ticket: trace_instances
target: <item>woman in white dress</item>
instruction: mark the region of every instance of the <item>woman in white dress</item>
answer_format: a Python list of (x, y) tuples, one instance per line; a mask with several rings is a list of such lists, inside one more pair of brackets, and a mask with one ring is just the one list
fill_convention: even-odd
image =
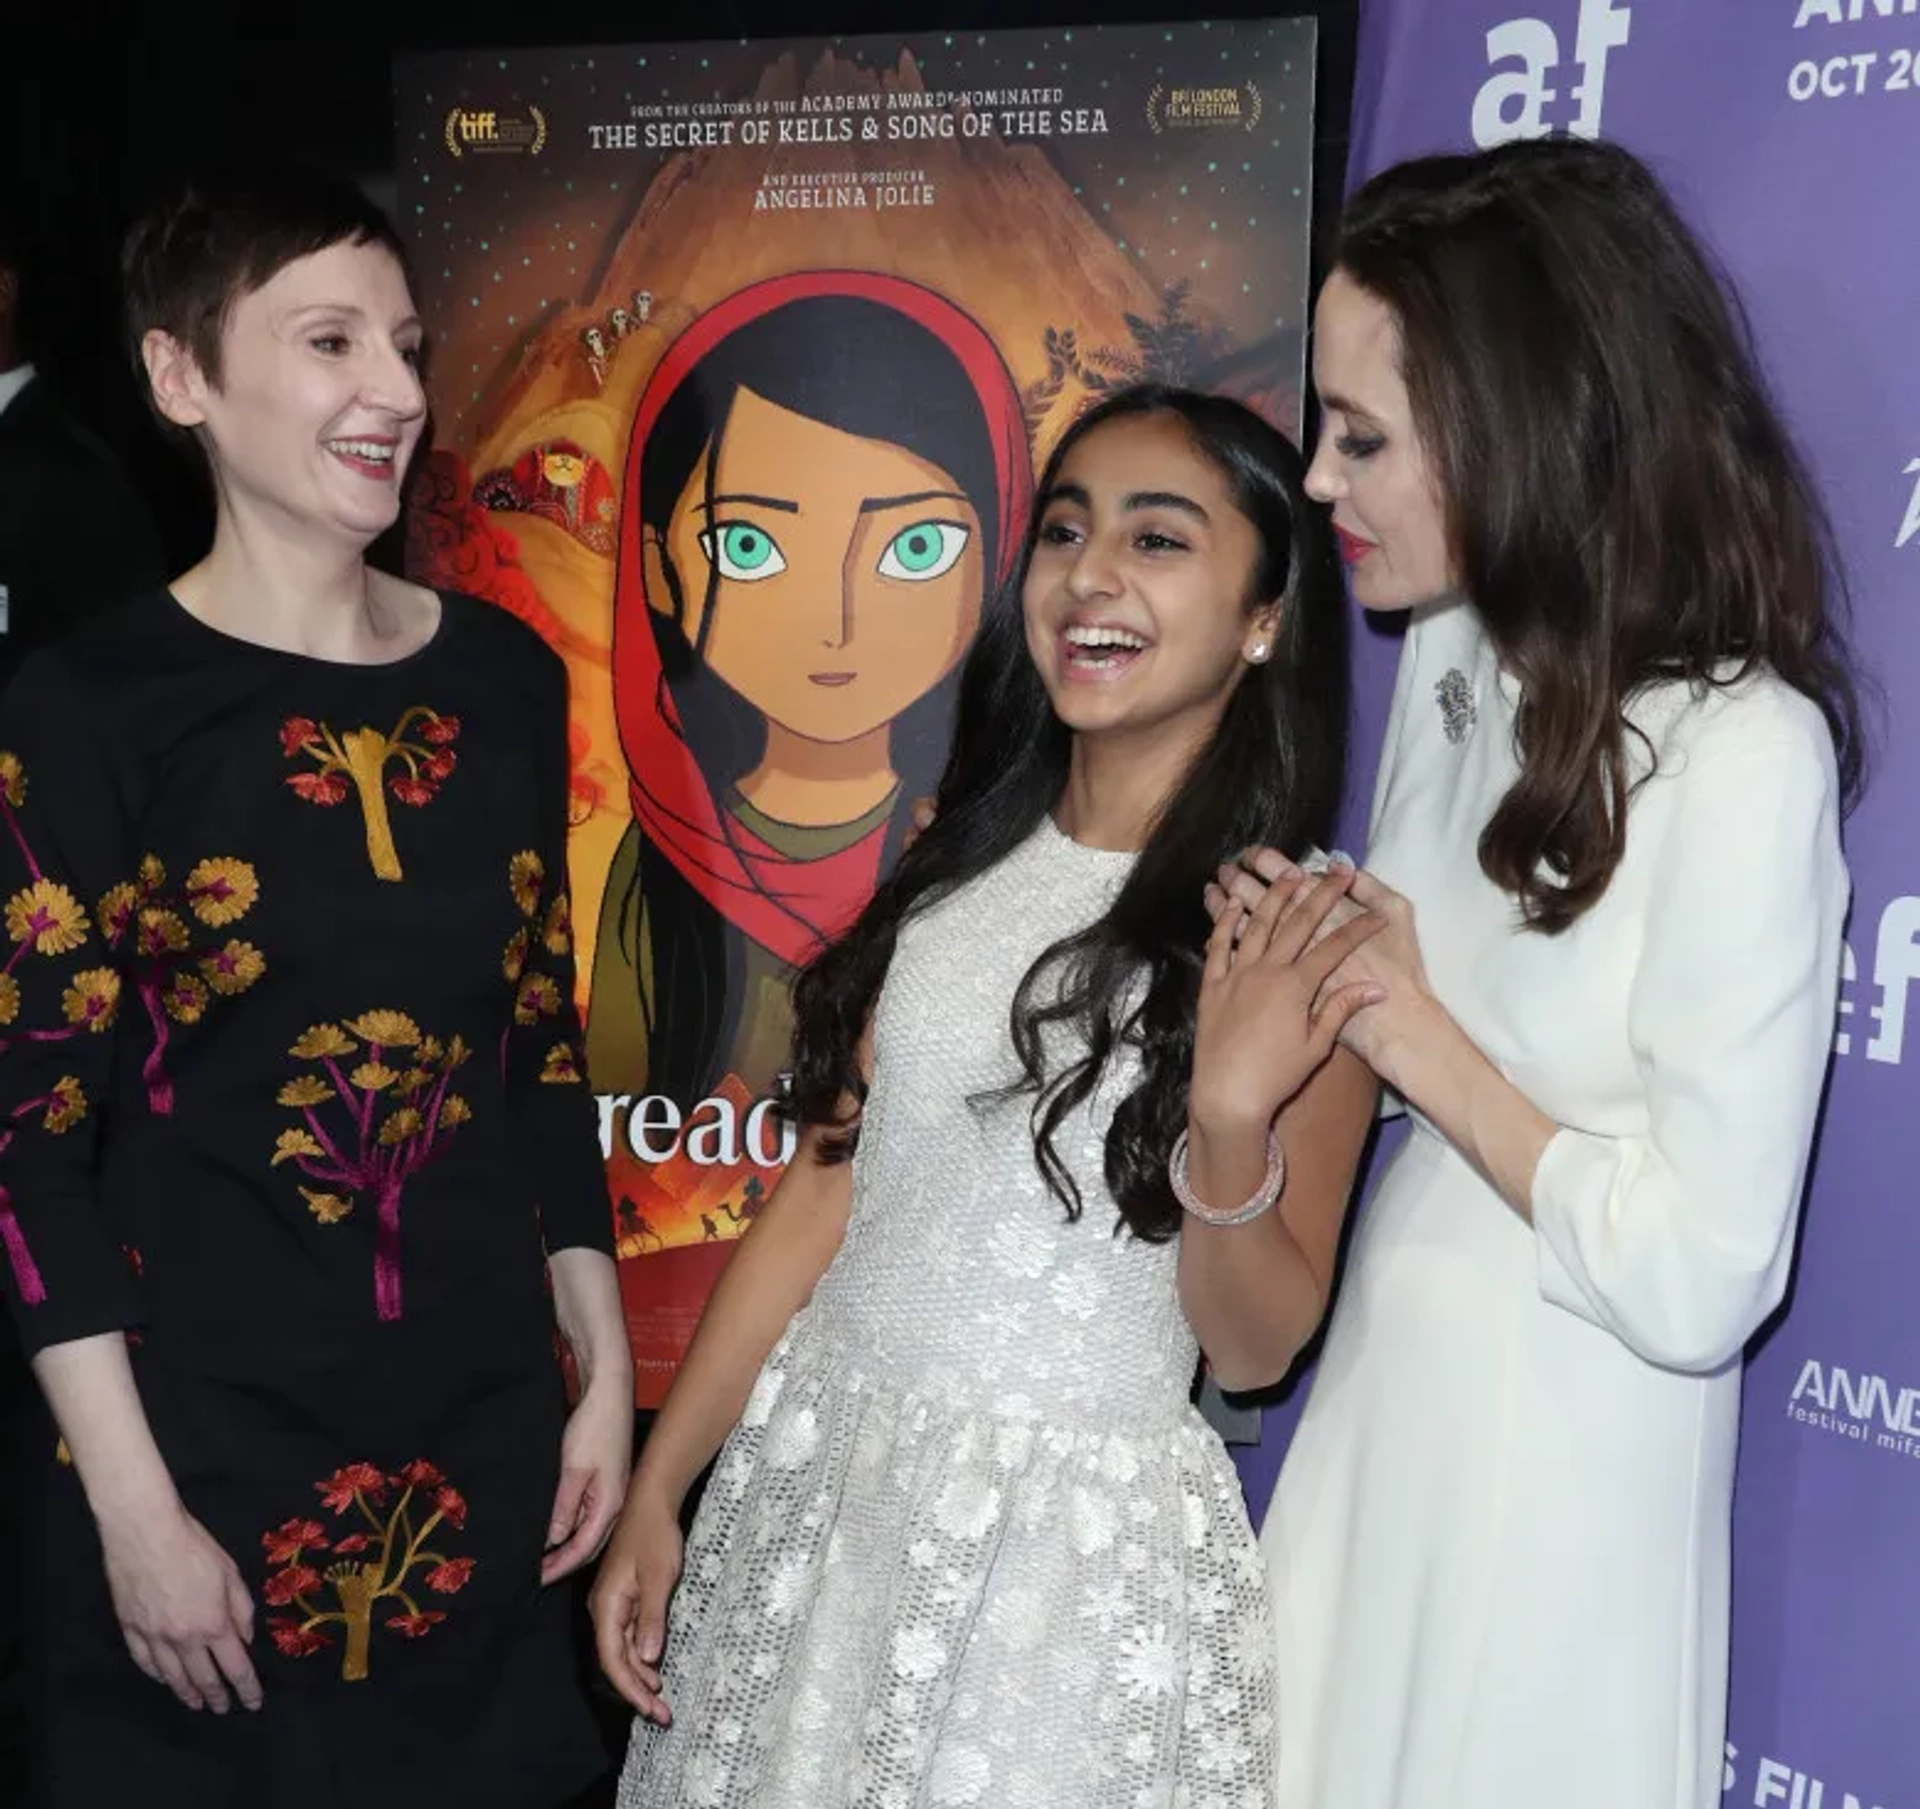
[[(804, 1146), (723, 1276), (647, 1444), (593, 1600), (602, 1664), (639, 1713), (619, 1799), (626, 1809), (1248, 1809), (1269, 1799), (1274, 1779), (1273, 1638), (1263, 1570), (1230, 1461), (1188, 1400), (1200, 1346), (1229, 1387), (1276, 1379), (1318, 1320), (1375, 1085), (1334, 1035), (1372, 986), (1321, 992), (1324, 978), (1379, 925), (1360, 919), (1307, 948), (1351, 871), (1207, 927), (1204, 876), (1255, 835), (1301, 851), (1333, 813), (1345, 724), (1345, 606), (1326, 520), (1306, 499), (1299, 455), (1251, 411), (1224, 399), (1146, 388), (1108, 399), (1071, 429), (1051, 460), (1017, 584), (992, 604), (968, 664), (938, 818), (848, 932), (797, 983), (794, 1107)], [(683, 1556), (677, 1519), (689, 1486), (725, 1442)]]
[[(1411, 614), (1380, 772), (1368, 864), (1351, 897), (1388, 924), (1337, 976), (1386, 988), (1344, 1033), (1414, 1120), (1359, 1223), (1312, 1395), (1262, 1532), (1279, 1619), (1282, 1809), (1708, 1809), (1721, 1801), (1731, 1507), (1743, 1347), (1782, 1298), (1834, 1020), (1846, 880), (1838, 824), (1860, 776), (1859, 718), (1829, 608), (1820, 515), (1710, 266), (1652, 176), (1620, 149), (1562, 140), (1413, 163), (1383, 173), (1354, 197), (1317, 315), (1314, 369), (1325, 420), (1309, 487), (1332, 506), (1358, 603)], [(1248, 857), (1265, 879), (1294, 873), (1271, 854)], [(1231, 868), (1222, 881), (1248, 899), (1260, 884)]]

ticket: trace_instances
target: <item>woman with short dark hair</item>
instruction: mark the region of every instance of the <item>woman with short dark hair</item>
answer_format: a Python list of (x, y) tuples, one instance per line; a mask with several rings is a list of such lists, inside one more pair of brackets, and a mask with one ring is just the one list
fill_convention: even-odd
[[(559, 660), (510, 616), (370, 569), (365, 548), (398, 517), (401, 478), (425, 424), (418, 322), (394, 229), (354, 189), (294, 173), (178, 196), (135, 231), (127, 255), (130, 330), (159, 416), (203, 453), (218, 503), (214, 545), (198, 566), (30, 660), (0, 706), (0, 892), (11, 949), (0, 993), (0, 1281), (59, 1427), (37, 1473), (40, 1804), (322, 1809), (465, 1801), (555, 1804), (605, 1764), (570, 1649), (568, 1594), (543, 1587), (591, 1558), (619, 1506), (631, 1439), (631, 1384), (593, 1109), (581, 1079), (566, 896), (566, 676)], [(585, 1385), (570, 1414), (554, 1349), (556, 1313)]]

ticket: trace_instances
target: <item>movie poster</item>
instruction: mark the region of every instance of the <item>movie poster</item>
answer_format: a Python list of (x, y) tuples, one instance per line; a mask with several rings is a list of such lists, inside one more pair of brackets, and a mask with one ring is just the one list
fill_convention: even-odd
[(572, 882), (582, 1003), (642, 1405), (657, 1405), (731, 1245), (765, 1203), (797, 1141), (778, 1111), (795, 968), (859, 912), (940, 773), (955, 679), (988, 592), (1016, 566), (1036, 468), (1075, 413), (1112, 388), (1146, 377), (1234, 392), (1297, 434), (1307, 289), (1314, 25), (1299, 21), (442, 54), (398, 63), (399, 199), (429, 327), (435, 438), (408, 520), (412, 575), (512, 609), (564, 656), (572, 679)]

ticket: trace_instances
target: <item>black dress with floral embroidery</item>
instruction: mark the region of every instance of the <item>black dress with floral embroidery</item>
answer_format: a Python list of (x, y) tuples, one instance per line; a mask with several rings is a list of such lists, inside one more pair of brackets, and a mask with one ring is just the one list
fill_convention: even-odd
[(50, 1436), (32, 1488), (42, 1517), (34, 1564), (47, 1804), (342, 1809), (485, 1802), (539, 1809), (581, 1789), (606, 1762), (574, 1655), (568, 1592), (539, 1587), (565, 1409), (544, 1251), (611, 1245), (595, 1113), (580, 1075), (564, 860), (568, 784), (565, 669), (533, 633), (497, 608), (449, 595), (431, 641), (390, 666), (347, 666), (261, 648), (212, 631), (161, 592), (27, 663), (0, 705), (0, 1275), (26, 1349), (124, 1330), (148, 1419), (187, 1507), (237, 1562), (256, 1605), (261, 1712), (191, 1713), (134, 1667), (113, 1616), (96, 1532), (76, 1476)]

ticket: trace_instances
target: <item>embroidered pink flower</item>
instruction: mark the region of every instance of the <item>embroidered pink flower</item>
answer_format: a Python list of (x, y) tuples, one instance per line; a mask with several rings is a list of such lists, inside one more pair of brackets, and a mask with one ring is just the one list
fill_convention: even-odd
[(303, 772), (289, 775), (286, 782), (304, 801), (323, 806), (333, 806), (344, 802), (349, 794), (350, 786), (345, 774), (335, 771), (325, 772)]
[(428, 1587), (437, 1593), (448, 1595), (460, 1592), (470, 1580), (476, 1561), (467, 1557), (444, 1562), (428, 1574)]
[(296, 1518), (287, 1520), (279, 1529), (262, 1535), (262, 1544), (270, 1564), (285, 1565), (295, 1562), (303, 1550), (323, 1551), (329, 1549), (322, 1526), (317, 1521)]
[(269, 1631), (274, 1644), (281, 1653), (290, 1657), (304, 1657), (327, 1647), (332, 1643), (328, 1636), (314, 1629), (305, 1628), (290, 1617), (279, 1616), (270, 1618)]
[(269, 1574), (262, 1590), (266, 1601), (272, 1606), (287, 1606), (299, 1597), (317, 1590), (320, 1586), (322, 1579), (319, 1571), (311, 1566), (297, 1565)]
[(364, 1462), (343, 1466), (322, 1483), (315, 1485), (325, 1506), (335, 1513), (346, 1512), (357, 1490), (371, 1505), (384, 1503), (388, 1485), (385, 1475), (374, 1466)]
[(385, 1623), (387, 1627), (400, 1633), (410, 1639), (417, 1639), (425, 1636), (434, 1626), (445, 1621), (446, 1614), (436, 1611), (429, 1611), (420, 1613), (390, 1617)]

